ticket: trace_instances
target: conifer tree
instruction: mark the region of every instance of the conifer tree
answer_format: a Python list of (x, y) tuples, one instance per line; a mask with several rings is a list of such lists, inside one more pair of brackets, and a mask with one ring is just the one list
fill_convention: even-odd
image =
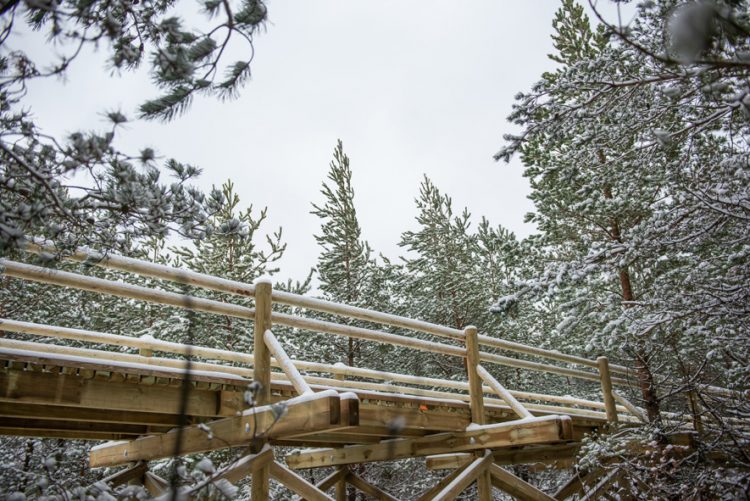
[[(317, 270), (320, 281), (320, 289), (326, 299), (353, 305), (363, 305), (367, 301), (363, 294), (371, 275), (371, 249), (361, 236), (361, 230), (354, 205), (354, 191), (352, 185), (352, 174), (348, 156), (344, 153), (342, 141), (338, 140), (327, 176), (328, 182), (324, 182), (321, 191), (325, 201), (320, 205), (314, 204), (312, 213), (322, 219), (321, 233), (315, 237), (322, 250), (318, 258)], [(360, 353), (360, 342), (349, 337), (344, 353), (348, 365), (353, 366)]]

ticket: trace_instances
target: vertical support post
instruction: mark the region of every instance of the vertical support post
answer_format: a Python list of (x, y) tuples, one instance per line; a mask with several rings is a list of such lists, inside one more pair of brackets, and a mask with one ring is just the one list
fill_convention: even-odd
[[(346, 475), (335, 484), (335, 501), (347, 501), (347, 492)], [(338, 469), (342, 470), (348, 470), (347, 466), (339, 466)]]
[[(468, 326), (464, 329), (466, 348), (466, 365), (469, 385), (470, 403), (472, 422), (481, 425), (485, 424), (484, 399), (482, 388), (482, 380), (477, 371), (477, 367), (480, 362), (478, 335), (476, 326)], [(477, 477), (478, 496), (480, 501), (491, 501), (492, 497), (492, 487), (489, 469), (485, 471)], [(483, 449), (475, 452), (477, 458), (483, 457), (485, 452)]]
[(607, 356), (599, 356), (597, 360), (599, 371), (604, 402), (606, 411), (607, 419), (608, 423), (618, 423), (618, 413), (617, 413), (615, 400), (612, 391), (612, 383)]
[[(259, 388), (255, 396), (256, 406), (271, 404), (271, 374), (270, 353), (266, 346), (264, 339), (265, 330), (271, 329), (271, 314), (272, 302), (271, 298), (272, 286), (271, 282), (266, 280), (259, 281), (255, 285), (255, 309), (254, 332), (254, 363), (253, 376), (254, 382), (258, 383)], [(251, 495), (251, 500), (265, 500), (269, 498), (269, 488), (270, 466), (265, 466), (252, 474)], [(258, 448), (257, 452), (265, 445), (265, 441), (253, 445)]]

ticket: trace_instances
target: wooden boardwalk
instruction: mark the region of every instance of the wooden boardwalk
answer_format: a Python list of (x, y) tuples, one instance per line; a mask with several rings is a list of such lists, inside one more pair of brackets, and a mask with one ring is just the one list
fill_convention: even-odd
[[(266, 499), (270, 477), (307, 499), (342, 499), (347, 484), (381, 500), (395, 498), (356, 475), (348, 465), (425, 456), (428, 468), (454, 470), (419, 499), (452, 499), (476, 481), (480, 499), (490, 499), (493, 486), (520, 499), (554, 499), (502, 468), (514, 464), (539, 464), (570, 468), (585, 433), (604, 433), (615, 422), (626, 425), (644, 420), (644, 412), (621, 396), (616, 388), (634, 385), (628, 368), (609, 364), (605, 357), (592, 360), (514, 343), (483, 334), (470, 325), (461, 331), (416, 320), (273, 290), (270, 283), (246, 284), (114, 255), (103, 256), (82, 248), (67, 259), (190, 286), (254, 298), (255, 308), (168, 292), (0, 259), (0, 271), (6, 276), (254, 321), (253, 354), (4, 319), (0, 319), (0, 331), (20, 334), (24, 340), (0, 338), (0, 434), (116, 441), (92, 448), (91, 467), (130, 465), (108, 480), (114, 484), (139, 478), (152, 493), (159, 494), (169, 487), (146, 468), (149, 460), (229, 448), (244, 448), (244, 457), (210, 479), (236, 481), (251, 474), (253, 499)], [(291, 359), (273, 330), (276, 325), (404, 347), (464, 360), (468, 375), (464, 382)], [(499, 365), (586, 381), (601, 387), (601, 401), (505, 388), (491, 372)], [(562, 499), (594, 485), (606, 484), (605, 491), (618, 482), (603, 470), (587, 479), (577, 476), (554, 497)], [(341, 323), (273, 311), (274, 303), (335, 315)], [(308, 482), (294, 470), (334, 466), (333, 473), (316, 486)], [(278, 458), (273, 446), (294, 446), (302, 451)], [(57, 340), (69, 340), (96, 345), (96, 349), (65, 346)], [(350, 318), (378, 325), (380, 329), (349, 326)], [(433, 341), (387, 331), (391, 329), (429, 335)], [(51, 251), (45, 242), (29, 244), (29, 252)], [(672, 437), (676, 444), (689, 444), (689, 434)], [(710, 388), (715, 394), (733, 396), (726, 389)]]

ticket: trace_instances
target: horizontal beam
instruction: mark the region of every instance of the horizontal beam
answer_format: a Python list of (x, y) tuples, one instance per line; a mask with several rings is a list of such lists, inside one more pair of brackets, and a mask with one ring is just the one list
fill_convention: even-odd
[(423, 437), (391, 440), (370, 445), (361, 445), (332, 449), (327, 449), (300, 453), (287, 456), (287, 464), (294, 469), (325, 467), (339, 465), (380, 461), (385, 461), (437, 454), (496, 448), (539, 443), (552, 443), (572, 439), (572, 427), (570, 418), (566, 416), (545, 416), (477, 427), (468, 431), (460, 432), (439, 433)]
[[(85, 378), (79, 375), (72, 375), (8, 369), (0, 372), (0, 402), (12, 403), (47, 404), (59, 406), (166, 414), (179, 415), (181, 407), (181, 388), (175, 387), (137, 384)], [(234, 402), (236, 407), (241, 406), (242, 393), (206, 390), (191, 388), (186, 411), (189, 416), (217, 417), (222, 403)]]
[[(548, 463), (575, 458), (580, 448), (580, 443), (569, 443), (567, 444), (539, 445), (531, 445), (518, 448), (500, 449), (493, 451), (493, 461), (500, 466), (522, 464)], [(432, 470), (459, 468), (469, 463), (473, 457), (470, 453), (450, 453), (426, 457), (426, 468)]]
[(197, 311), (230, 316), (245, 319), (254, 319), (254, 310), (250, 308), (193, 296), (185, 295), (114, 281), (21, 263), (5, 259), (0, 259), (0, 273), (11, 277), (54, 285), (73, 288), (101, 294), (106, 294)]
[[(288, 401), (283, 414), (279, 418), (280, 407), (266, 406), (246, 410), (241, 416), (222, 419), (208, 423), (182, 428), (181, 454), (204, 452), (235, 446), (247, 445), (260, 436), (272, 439), (281, 438), (288, 434), (301, 431), (329, 430), (340, 427), (340, 404), (338, 395), (333, 391), (329, 391)], [(90, 453), (90, 467), (110, 466), (138, 460), (151, 460), (170, 457), (174, 452), (179, 430), (174, 430), (169, 433), (144, 437), (127, 443), (114, 444), (92, 449)]]

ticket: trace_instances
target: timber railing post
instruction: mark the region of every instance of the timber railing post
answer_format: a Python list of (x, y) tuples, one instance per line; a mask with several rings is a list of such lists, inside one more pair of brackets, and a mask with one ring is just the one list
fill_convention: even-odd
[[(253, 379), (258, 385), (255, 396), (255, 406), (261, 406), (271, 404), (271, 374), (270, 353), (265, 343), (264, 336), (266, 330), (270, 330), (272, 326), (271, 322), (272, 300), (271, 301), (272, 287), (271, 281), (259, 280), (255, 285), (255, 304), (254, 337), (253, 343), (254, 353)], [(269, 484), (270, 468), (266, 466), (252, 473), (251, 500), (265, 500), (269, 498)], [(263, 439), (262, 443), (251, 444), (257, 449), (256, 454), (267, 442)]]
[(618, 415), (612, 389), (612, 383), (608, 360), (607, 356), (599, 356), (597, 360), (601, 382), (604, 403), (606, 411), (607, 419), (608, 423), (618, 423)]
[[(477, 371), (477, 367), (480, 362), (479, 345), (477, 328), (473, 326), (467, 326), (464, 330), (466, 346), (466, 363), (469, 387), (471, 415), (472, 415), (472, 423), (480, 425), (485, 424), (484, 399), (482, 385), (482, 380)], [(478, 497), (481, 501), (491, 501), (492, 497), (492, 487), (489, 469), (481, 474), (477, 477)], [(485, 451), (476, 451), (476, 457), (483, 457)]]

